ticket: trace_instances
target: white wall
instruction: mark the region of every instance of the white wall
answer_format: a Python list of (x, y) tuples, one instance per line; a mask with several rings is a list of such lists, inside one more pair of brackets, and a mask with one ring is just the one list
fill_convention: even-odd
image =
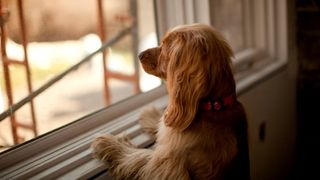
[[(244, 105), (246, 109), (249, 123), (249, 145), (251, 177), (253, 180), (288, 179), (292, 172), (294, 167), (295, 159), (296, 133), (296, 88), (294, 79), (287, 69), (285, 69), (266, 80), (257, 85), (240, 96), (240, 100)], [(265, 140), (262, 142), (259, 138), (259, 131), (261, 123), (265, 123)]]

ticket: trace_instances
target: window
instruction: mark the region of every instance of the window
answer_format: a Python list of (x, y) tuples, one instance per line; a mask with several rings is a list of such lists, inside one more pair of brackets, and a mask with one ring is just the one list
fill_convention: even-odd
[(243, 17), (244, 15), (244, 5), (243, 1), (235, 0), (213, 0), (215, 1), (210, 1), (210, 6), (211, 12), (210, 10), (211, 24), (212, 24), (223, 33), (224, 36), (233, 48), (235, 52), (238, 52), (248, 47), (247, 43), (245, 41), (245, 34), (244, 29), (245, 31), (244, 23), (245, 17)]
[[(214, 26), (224, 34), (235, 52), (234, 64), (237, 83), (237, 93), (240, 94), (269, 75), (283, 67), (287, 61), (287, 16), (286, 1), (266, 0), (193, 0), (155, 0), (154, 3), (157, 20), (155, 31), (160, 37), (170, 28), (180, 24), (186, 24), (196, 22), (210, 24)], [(136, 145), (146, 147), (152, 143), (148, 137), (142, 131), (137, 121), (139, 113), (144, 106), (151, 104), (157, 107), (162, 108), (166, 106), (167, 100), (165, 87), (161, 86), (151, 90), (131, 97), (83, 117), (77, 121), (30, 142), (14, 148), (0, 155), (0, 176), (8, 179), (15, 178), (33, 178), (37, 179), (44, 178), (51, 179), (62, 178), (69, 179), (88, 178), (105, 176), (105, 167), (91, 158), (89, 146), (96, 135), (107, 133), (118, 134), (125, 131)], [(137, 0), (141, 3), (145, 3), (150, 0)], [(144, 11), (150, 8), (143, 8)], [(238, 17), (231, 20), (234, 16)], [(231, 23), (224, 23), (226, 21)]]
[[(136, 57), (138, 53), (144, 49), (157, 45), (157, 39), (155, 25), (155, 19), (152, 1), (141, 0), (137, 1), (133, 0), (74, 0), (66, 1), (62, 0), (52, 1), (30, 0), (22, 1), (18, 0), (10, 1), (2, 0), (2, 7), (10, 11), (10, 16), (4, 25), (1, 38), (5, 45), (2, 49), (0, 76), (0, 113), (6, 111), (11, 106), (20, 102), (31, 94), (31, 91), (36, 91), (44, 87), (49, 83), (55, 81), (51, 85), (36, 96), (32, 101), (27, 103), (15, 112), (9, 112), (8, 116), (0, 121), (0, 152), (70, 123), (86, 115), (139, 93), (148, 91), (160, 85), (160, 80), (147, 74), (142, 70)], [(108, 42), (116, 37), (116, 41), (107, 46), (103, 54), (99, 52), (91, 58), (86, 58), (104, 43)], [(25, 60), (25, 53), (27, 58), (29, 66), (13, 63), (14, 61), (21, 62)], [(69, 69), (85, 60), (77, 69)], [(28, 68), (31, 72), (31, 76), (26, 76)], [(19, 23), (24, 20), (24, 27)], [(67, 71), (66, 76), (59, 76)], [(33, 90), (28, 92), (28, 86)], [(32, 127), (25, 129), (25, 125)], [(25, 37), (28, 42), (23, 42)], [(8, 60), (14, 60), (7, 64)], [(25, 52), (24, 47), (28, 48)]]

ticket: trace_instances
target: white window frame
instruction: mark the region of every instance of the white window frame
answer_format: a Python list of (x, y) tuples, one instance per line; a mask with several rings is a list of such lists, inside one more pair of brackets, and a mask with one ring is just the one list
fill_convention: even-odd
[[(105, 171), (105, 167), (101, 163), (91, 158), (91, 154), (90, 144), (97, 135), (106, 133), (117, 134), (121, 133), (125, 131), (136, 145), (144, 147), (152, 143), (149, 137), (143, 133), (141, 128), (137, 122), (138, 116), (144, 106), (151, 104), (159, 108), (164, 108), (167, 103), (166, 87), (162, 86), (146, 93), (140, 94), (123, 101), (110, 106), (97, 112), (87, 116), (67, 126), (41, 136), (25, 144), (16, 147), (4, 153), (0, 154), (0, 177), (4, 179), (24, 179), (28, 178), (37, 179), (87, 179), (94, 176), (98, 177), (104, 177), (107, 175), (95, 176), (98, 174)], [(249, 48), (235, 55), (234, 66), (253, 62), (254, 57), (262, 51), (266, 54), (259, 60), (270, 62), (261, 67), (250, 66), (247, 75), (237, 80), (237, 93), (240, 95), (248, 90), (253, 86), (267, 78), (286, 66), (288, 57), (287, 8), (287, 1), (281, 0), (243, 0), (245, 7), (252, 10), (253, 15), (246, 11), (245, 18), (251, 19), (252, 24), (245, 24), (245, 30), (247, 34), (254, 34), (246, 39), (253, 48)], [(170, 28), (180, 24), (201, 23), (210, 24), (210, 17), (209, 0), (155, 0), (157, 9), (156, 9), (158, 20), (158, 32), (160, 37)]]

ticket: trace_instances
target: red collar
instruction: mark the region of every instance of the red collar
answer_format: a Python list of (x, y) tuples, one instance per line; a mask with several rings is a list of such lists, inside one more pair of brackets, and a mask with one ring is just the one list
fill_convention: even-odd
[(212, 99), (207, 99), (200, 102), (200, 107), (202, 110), (209, 111), (220, 111), (224, 109), (229, 106), (233, 105), (236, 101), (237, 103), (236, 96), (233, 94), (223, 98), (220, 97)]

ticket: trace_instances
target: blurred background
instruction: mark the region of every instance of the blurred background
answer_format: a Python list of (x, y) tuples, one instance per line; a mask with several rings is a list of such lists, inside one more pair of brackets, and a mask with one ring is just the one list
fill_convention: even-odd
[[(10, 114), (0, 121), (0, 152), (65, 125), (93, 112), (139, 93), (146, 92), (160, 85), (162, 81), (144, 73), (136, 59), (138, 52), (157, 45), (160, 26), (162, 22), (157, 22), (155, 7), (158, 1), (146, 0), (46, 0), (1, 0), (1, 20), (0, 103), (0, 112)], [(243, 53), (250, 58), (250, 63), (246, 63), (237, 70), (236, 79), (246, 78), (255, 79), (260, 70), (266, 68), (285, 54), (287, 60), (286, 65), (276, 72), (269, 74), (258, 82), (254, 82), (239, 98), (247, 110), (249, 122), (251, 176), (255, 179), (319, 179), (318, 165), (320, 158), (318, 123), (320, 117), (318, 112), (320, 99), (320, 50), (320, 2), (316, 0), (208, 0), (208, 7), (210, 18), (209, 23), (222, 32), (236, 55)], [(16, 104), (66, 71), (69, 71), (65, 76), (42, 92), (38, 96), (14, 113), (8, 109), (9, 105)], [(176, 7), (173, 14), (163, 12), (167, 18), (178, 19), (181, 10), (183, 22), (188, 22), (188, 15), (198, 12), (183, 13), (189, 7)], [(192, 4), (194, 9), (204, 1), (168, 1), (165, 10), (170, 11), (174, 3)], [(261, 69), (254, 69), (252, 64), (267, 57), (274, 60), (261, 65)], [(86, 57), (101, 47), (106, 42), (110, 43), (103, 50), (87, 60)], [(287, 12), (279, 12), (276, 5), (283, 3)], [(284, 24), (286, 24), (284, 35), (275, 30)], [(78, 63), (84, 61), (78, 68), (68, 70)], [(265, 48), (270, 52), (262, 52)]]
[(157, 41), (153, 1), (145, 0), (67, 0), (44, 1), (40, 0), (1, 0), (2, 19), (1, 24), (1, 36), (0, 87), (0, 113), (8, 109), (9, 105), (14, 104), (29, 96), (31, 92), (43, 87), (54, 78), (68, 70), (109, 41), (115, 39), (110, 45), (77, 68), (69, 72), (63, 77), (45, 90), (10, 116), (0, 121), (0, 151), (4, 150), (62, 126), (100, 109), (138, 93), (147, 91), (156, 87), (162, 83), (159, 79), (146, 74), (141, 68), (137, 58), (138, 52), (157, 45)]

